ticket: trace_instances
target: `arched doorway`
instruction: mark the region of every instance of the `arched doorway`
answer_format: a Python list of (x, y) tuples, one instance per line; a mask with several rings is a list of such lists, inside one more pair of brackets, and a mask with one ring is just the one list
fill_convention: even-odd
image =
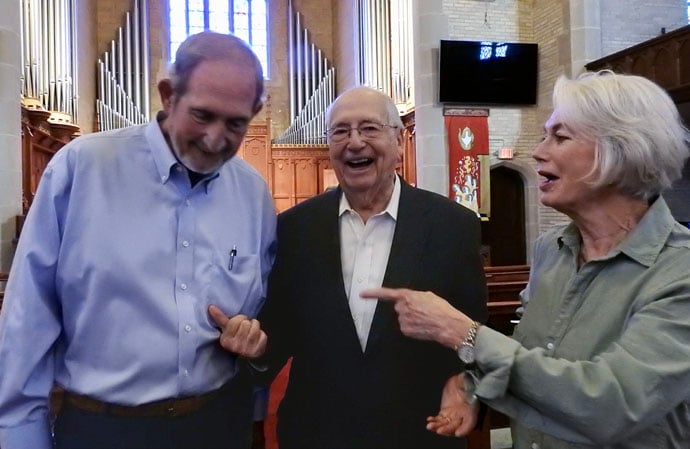
[(525, 199), (525, 189), (523, 180), (519, 172), (504, 166), (498, 166), (490, 171), (490, 187), (491, 203), (490, 220), (482, 222), (482, 243), (488, 248), (489, 264), (493, 266), (518, 265), (526, 264)]

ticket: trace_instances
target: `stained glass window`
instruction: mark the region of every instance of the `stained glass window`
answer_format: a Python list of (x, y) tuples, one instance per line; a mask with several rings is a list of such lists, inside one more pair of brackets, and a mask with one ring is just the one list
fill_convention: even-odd
[(173, 60), (175, 53), (180, 44), (188, 35), (193, 34), (206, 30), (210, 30), (224, 33), (231, 32), (249, 43), (254, 50), (262, 64), (264, 70), (264, 74), (268, 79), (268, 35), (267, 0), (170, 0), (169, 16), (170, 20), (170, 56)]

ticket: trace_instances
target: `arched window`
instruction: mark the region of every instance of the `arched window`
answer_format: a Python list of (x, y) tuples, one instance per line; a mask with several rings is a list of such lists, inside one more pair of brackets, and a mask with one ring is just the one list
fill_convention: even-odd
[(267, 0), (170, 0), (169, 18), (170, 22), (170, 58), (174, 59), (175, 52), (180, 44), (188, 35), (193, 34), (206, 30), (210, 30), (225, 33), (231, 32), (249, 43), (257, 55), (264, 69), (264, 76), (268, 78), (269, 73), (268, 56), (268, 23)]

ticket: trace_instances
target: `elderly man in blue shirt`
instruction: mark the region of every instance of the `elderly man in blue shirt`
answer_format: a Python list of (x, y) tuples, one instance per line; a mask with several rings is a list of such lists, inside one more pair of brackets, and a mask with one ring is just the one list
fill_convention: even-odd
[[(275, 246), (275, 209), (263, 178), (235, 155), (251, 120), (262, 107), (263, 77), (260, 62), (245, 43), (233, 36), (207, 32), (189, 37), (179, 48), (170, 76), (158, 84), (164, 110), (149, 124), (80, 137), (60, 150), (47, 166), (24, 226), (10, 274), (0, 326), (0, 446), (4, 449), (147, 447), (175, 448), (250, 447), (252, 416), (252, 387), (242, 360), (262, 355), (267, 338), (254, 318), (262, 304)], [(55, 384), (64, 389), (64, 400), (52, 430), (49, 415), (49, 393)], [(225, 349), (218, 343), (222, 330)]]

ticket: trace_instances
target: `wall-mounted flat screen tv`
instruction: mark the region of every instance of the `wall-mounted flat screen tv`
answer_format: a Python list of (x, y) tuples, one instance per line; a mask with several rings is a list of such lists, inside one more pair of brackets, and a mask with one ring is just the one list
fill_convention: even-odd
[(441, 40), (439, 56), (440, 65), (439, 70), (439, 102), (448, 104), (511, 105), (535, 105), (537, 97), (538, 61), (538, 47), (536, 43), (521, 43), (478, 41)]

